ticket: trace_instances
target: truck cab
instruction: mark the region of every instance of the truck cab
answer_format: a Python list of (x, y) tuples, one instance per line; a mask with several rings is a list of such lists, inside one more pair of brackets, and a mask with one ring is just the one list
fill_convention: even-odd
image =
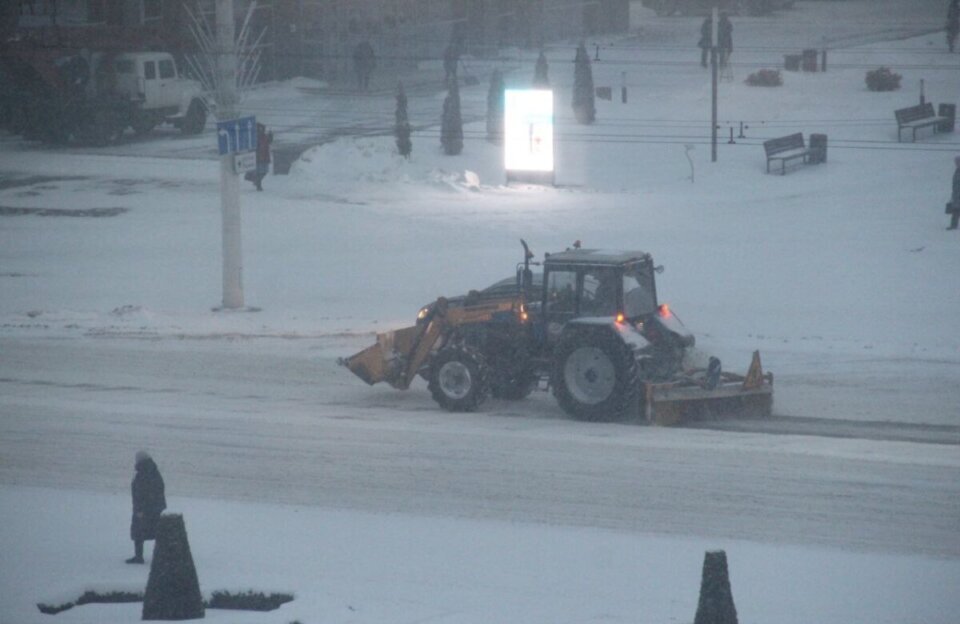
[(180, 75), (173, 56), (165, 52), (133, 52), (116, 55), (111, 61), (114, 78), (114, 91), (136, 105), (130, 122), (136, 132), (143, 134), (162, 122), (173, 123), (189, 134), (201, 132), (206, 119), (206, 108), (200, 83)]

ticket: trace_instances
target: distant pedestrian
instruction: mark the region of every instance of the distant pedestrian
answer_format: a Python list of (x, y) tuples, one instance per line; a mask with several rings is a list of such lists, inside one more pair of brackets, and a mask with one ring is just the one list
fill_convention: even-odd
[(550, 85), (548, 76), (549, 68), (547, 60), (543, 51), (541, 50), (536, 62), (534, 75), (533, 86), (536, 88), (549, 88)]
[(948, 9), (946, 27), (946, 36), (949, 52), (953, 53), (955, 49), (955, 45), (960, 29), (960, 0), (951, 0)]
[(950, 202), (947, 205), (947, 210), (951, 215), (951, 221), (948, 230), (956, 230), (960, 221), (960, 156), (955, 156), (955, 162), (956, 168), (953, 176), (952, 185), (952, 193)]
[(358, 88), (365, 91), (369, 89), (369, 83), (371, 75), (376, 65), (376, 56), (373, 48), (369, 41), (364, 40), (357, 44), (354, 49), (353, 56), (354, 69), (357, 77)]
[(718, 45), (720, 57), (720, 63), (721, 67), (726, 67), (733, 49), (733, 44), (732, 37), (733, 27), (726, 13), (721, 13), (718, 25)]
[(446, 85), (450, 84), (451, 80), (457, 81), (457, 72), (461, 54), (460, 47), (455, 41), (451, 41), (447, 46), (444, 52), (443, 65), (444, 65), (445, 77), (444, 81)]
[(258, 122), (256, 125), (257, 131), (256, 168), (251, 179), (258, 191), (262, 191), (262, 181), (269, 171), (271, 160), (271, 146), (273, 138), (272, 132), (267, 132), (264, 124)]
[(147, 452), (141, 450), (135, 454), (135, 476), (131, 484), (132, 500), (132, 516), (130, 532), (131, 539), (134, 541), (135, 553), (134, 557), (127, 559), (125, 563), (136, 564), (144, 563), (143, 553), (144, 541), (155, 539), (157, 525), (160, 515), (166, 507), (164, 482), (154, 461)]
[(700, 37), (698, 44), (701, 50), (701, 66), (705, 68), (707, 67), (707, 60), (709, 51), (712, 46), (712, 16), (708, 16), (702, 23), (700, 31)]

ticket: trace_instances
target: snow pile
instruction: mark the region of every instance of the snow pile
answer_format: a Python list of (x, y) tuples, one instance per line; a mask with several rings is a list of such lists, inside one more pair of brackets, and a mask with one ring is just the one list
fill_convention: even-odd
[(326, 192), (338, 194), (349, 193), (362, 196), (369, 193), (379, 196), (400, 192), (407, 194), (418, 191), (442, 190), (453, 191), (480, 190), (484, 185), (497, 184), (504, 179), (503, 171), (498, 169), (496, 160), (501, 148), (482, 142), (474, 143), (479, 152), (452, 158), (443, 155), (438, 145), (432, 145), (430, 132), (415, 134), (414, 152), (409, 159), (399, 156), (393, 137), (388, 136), (366, 137), (361, 138), (347, 137), (307, 150), (291, 167), (292, 184), (296, 185), (313, 186)]

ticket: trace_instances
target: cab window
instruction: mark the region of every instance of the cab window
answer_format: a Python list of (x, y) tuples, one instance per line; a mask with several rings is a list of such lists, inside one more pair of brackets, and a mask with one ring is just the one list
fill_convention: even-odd
[(144, 78), (148, 80), (152, 80), (156, 78), (156, 65), (154, 61), (145, 61), (144, 64)]
[(553, 271), (549, 273), (546, 288), (546, 303), (548, 312), (557, 313), (574, 313), (576, 309), (576, 271)]
[(653, 275), (650, 266), (633, 266), (625, 273), (623, 279), (624, 305), (624, 311), (628, 318), (634, 318), (651, 314), (655, 311), (657, 306), (655, 292)]
[(580, 305), (580, 316), (614, 316), (619, 312), (617, 298), (618, 294), (619, 278), (618, 272), (614, 269), (598, 267), (586, 270), (583, 277), (583, 288)]
[(161, 79), (167, 79), (175, 77), (175, 69), (173, 61), (170, 59), (159, 60), (159, 75)]

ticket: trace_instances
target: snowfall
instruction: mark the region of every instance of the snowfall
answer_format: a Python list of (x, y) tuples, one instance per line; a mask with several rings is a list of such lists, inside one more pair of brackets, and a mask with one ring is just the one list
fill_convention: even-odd
[[(893, 111), (920, 101), (958, 103), (960, 55), (945, 51), (940, 2), (801, 2), (770, 17), (734, 17), (735, 61), (719, 82), (720, 137), (716, 162), (710, 161), (710, 74), (698, 65), (698, 17), (658, 18), (644, 10), (630, 35), (589, 40), (596, 86), (610, 86), (615, 98), (597, 101), (597, 123), (576, 125), (569, 106), (575, 41), (547, 47), (556, 104), (556, 186), (506, 185), (501, 148), (486, 141), (484, 118), (488, 71), (499, 65), (511, 87), (530, 84), (535, 52), (505, 49), (498, 60), (464, 59), (481, 83), (461, 88), (466, 125), (463, 154), (443, 156), (436, 123), (443, 103), (439, 64), (425, 63), (410, 79), (413, 154), (400, 158), (390, 135), (395, 76), (382, 76), (370, 95), (302, 80), (268, 84), (247, 94), (243, 108), (274, 129), (276, 150), (304, 147), (288, 175), (268, 175), (261, 193), (242, 183), (244, 311), (215, 311), (222, 299), (219, 173), (212, 120), (199, 138), (162, 130), (106, 148), (49, 148), (0, 133), (0, 623), (139, 622), (141, 604), (81, 605), (57, 615), (42, 615), (36, 605), (70, 603), (86, 591), (143, 591), (150, 566), (127, 565), (133, 455), (141, 447), (152, 452), (165, 479), (169, 512), (183, 514), (202, 590), (285, 592), (295, 599), (270, 613), (208, 610), (205, 618), (224, 622), (290, 623), (693, 622), (705, 551), (726, 550), (738, 619), (745, 624), (956, 624), (960, 611), (960, 234), (944, 229), (958, 135), (922, 131), (916, 142), (898, 142)], [(488, 401), (477, 414), (443, 413), (419, 380), (408, 392), (367, 386), (335, 362), (371, 344), (377, 332), (408, 325), (423, 304), (512, 276), (524, 238), (539, 257), (581, 241), (585, 247), (647, 250), (663, 267), (657, 293), (697, 336), (697, 347), (742, 373), (756, 349), (776, 380), (773, 425), (674, 428), (572, 421), (545, 392), (519, 402)], [(828, 162), (767, 175), (762, 141), (795, 132), (828, 134)], [(784, 72), (780, 88), (750, 87), (743, 80), (759, 68), (782, 68), (784, 54), (829, 46), (827, 72)], [(899, 92), (868, 92), (863, 74), (882, 65), (903, 75)], [(356, 136), (329, 137), (348, 125)]]

